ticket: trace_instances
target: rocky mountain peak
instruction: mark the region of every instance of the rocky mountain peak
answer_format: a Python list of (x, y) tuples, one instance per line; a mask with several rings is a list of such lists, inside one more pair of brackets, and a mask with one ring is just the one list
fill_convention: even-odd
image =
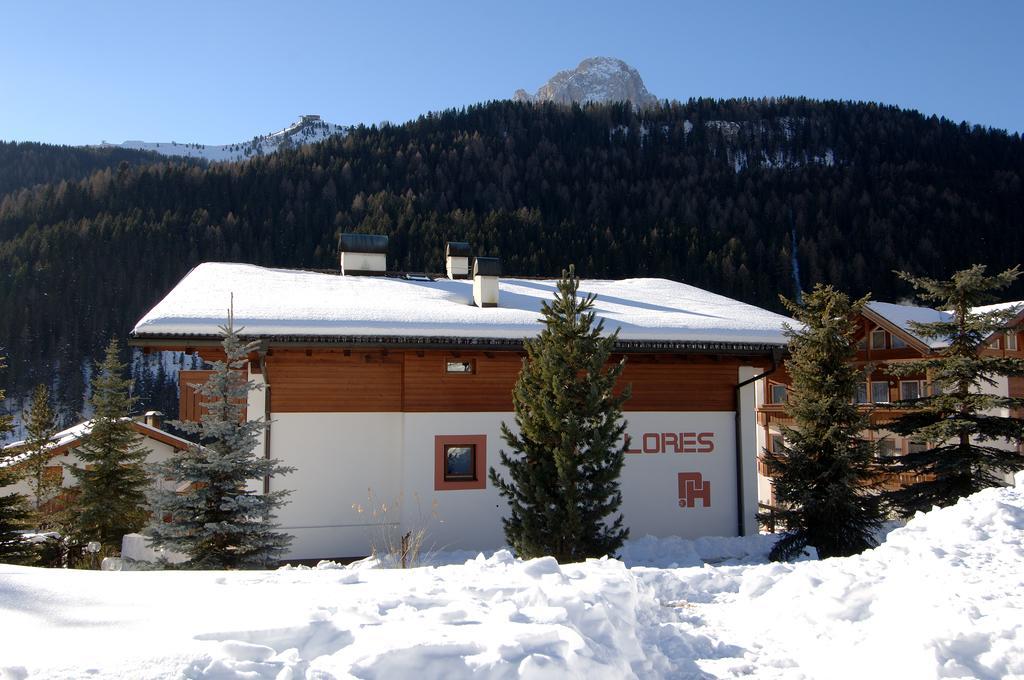
[(548, 101), (564, 104), (576, 102), (602, 102), (629, 101), (638, 107), (657, 103), (658, 99), (647, 90), (638, 71), (619, 59), (608, 57), (592, 57), (583, 60), (576, 68), (558, 72), (533, 95), (522, 89), (516, 90), (515, 99), (521, 101), (544, 102)]

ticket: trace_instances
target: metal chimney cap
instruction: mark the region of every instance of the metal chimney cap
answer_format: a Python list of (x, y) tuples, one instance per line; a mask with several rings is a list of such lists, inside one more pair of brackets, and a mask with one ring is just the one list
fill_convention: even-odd
[(500, 259), (493, 257), (478, 257), (474, 259), (473, 268), (473, 276), (492, 276), (497, 277), (501, 275)]
[(384, 235), (345, 233), (340, 236), (339, 250), (342, 252), (387, 254), (388, 242), (388, 236)]
[(446, 243), (446, 257), (467, 257), (471, 256), (471, 248), (469, 242), (458, 242), (450, 241)]

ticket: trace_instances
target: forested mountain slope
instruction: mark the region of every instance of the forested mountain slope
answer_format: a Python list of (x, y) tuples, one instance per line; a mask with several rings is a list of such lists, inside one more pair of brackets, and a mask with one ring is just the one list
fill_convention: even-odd
[(0, 197), (20, 189), (44, 183), (58, 183), (63, 180), (77, 181), (99, 170), (107, 168), (116, 169), (122, 163), (133, 165), (157, 163), (163, 160), (157, 153), (133, 149), (109, 147), (79, 147), (28, 142), (7, 142), (0, 140)]
[(390, 267), (441, 272), (445, 240), (469, 240), (479, 255), (499, 255), (508, 275), (553, 275), (572, 261), (584, 277), (666, 276), (775, 309), (779, 292), (793, 294), (794, 240), (802, 287), (824, 280), (856, 295), (870, 290), (880, 300), (907, 294), (891, 272), (894, 268), (937, 276), (978, 261), (997, 269), (1018, 263), (1024, 250), (1024, 146), (1019, 135), (972, 127), (880, 105), (798, 99), (697, 101), (636, 110), (627, 105), (575, 107), (498, 102), (430, 115), (404, 125), (354, 128), (345, 136), (238, 164), (137, 166), (99, 172), (79, 182), (41, 188), (0, 202), (0, 339), (9, 357), (8, 394), (22, 394), (35, 381), (49, 378), (59, 358), (68, 409), (81, 390), (81, 361), (99, 351), (111, 334), (123, 335), (186, 271), (203, 260), (230, 260), (277, 266), (334, 268), (340, 231), (387, 233), (391, 238)]

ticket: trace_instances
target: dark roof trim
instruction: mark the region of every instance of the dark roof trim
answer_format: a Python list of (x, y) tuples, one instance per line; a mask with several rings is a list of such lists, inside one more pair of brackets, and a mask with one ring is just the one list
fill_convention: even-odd
[(467, 257), (471, 256), (471, 245), (467, 242), (458, 242), (450, 241), (446, 243), (446, 257)]
[[(276, 335), (272, 336), (242, 336), (246, 341), (259, 340), (266, 346), (312, 346), (348, 348), (435, 349), (523, 350), (523, 339), (489, 338), (406, 336), (325, 336)], [(769, 355), (779, 350), (782, 345), (762, 343), (740, 343), (697, 341), (620, 340), (615, 343), (615, 352), (633, 352), (750, 355)], [(205, 335), (164, 336), (147, 334), (136, 334), (129, 339), (129, 346), (180, 346), (191, 347), (220, 346), (221, 336)]]
[(345, 233), (340, 235), (339, 246), (339, 252), (374, 253), (378, 253), (387, 254), (388, 244), (388, 236), (384, 235), (357, 234), (351, 233)]
[(474, 259), (473, 268), (473, 276), (501, 276), (501, 272), (500, 259), (492, 257), (478, 257)]

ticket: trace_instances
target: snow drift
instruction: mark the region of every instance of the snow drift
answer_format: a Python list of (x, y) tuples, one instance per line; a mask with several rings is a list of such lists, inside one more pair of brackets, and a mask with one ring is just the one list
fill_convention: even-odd
[[(1024, 479), (1021, 474), (1016, 488), (988, 489), (951, 507), (923, 514), (890, 534), (882, 546), (857, 557), (796, 563), (672, 568), (633, 566), (607, 559), (563, 566), (548, 558), (520, 562), (504, 551), (456, 565), (402, 570), (374, 569), (372, 563), (259, 572), (77, 572), (0, 566), (0, 678), (64, 677), (315, 678), (606, 677), (726, 677), (793, 678), (932, 677), (1024, 678)], [(693, 564), (697, 558), (714, 553), (720, 561), (749, 562), (770, 547), (770, 539), (754, 537), (745, 548), (738, 541), (633, 541), (625, 551), (631, 562)]]

